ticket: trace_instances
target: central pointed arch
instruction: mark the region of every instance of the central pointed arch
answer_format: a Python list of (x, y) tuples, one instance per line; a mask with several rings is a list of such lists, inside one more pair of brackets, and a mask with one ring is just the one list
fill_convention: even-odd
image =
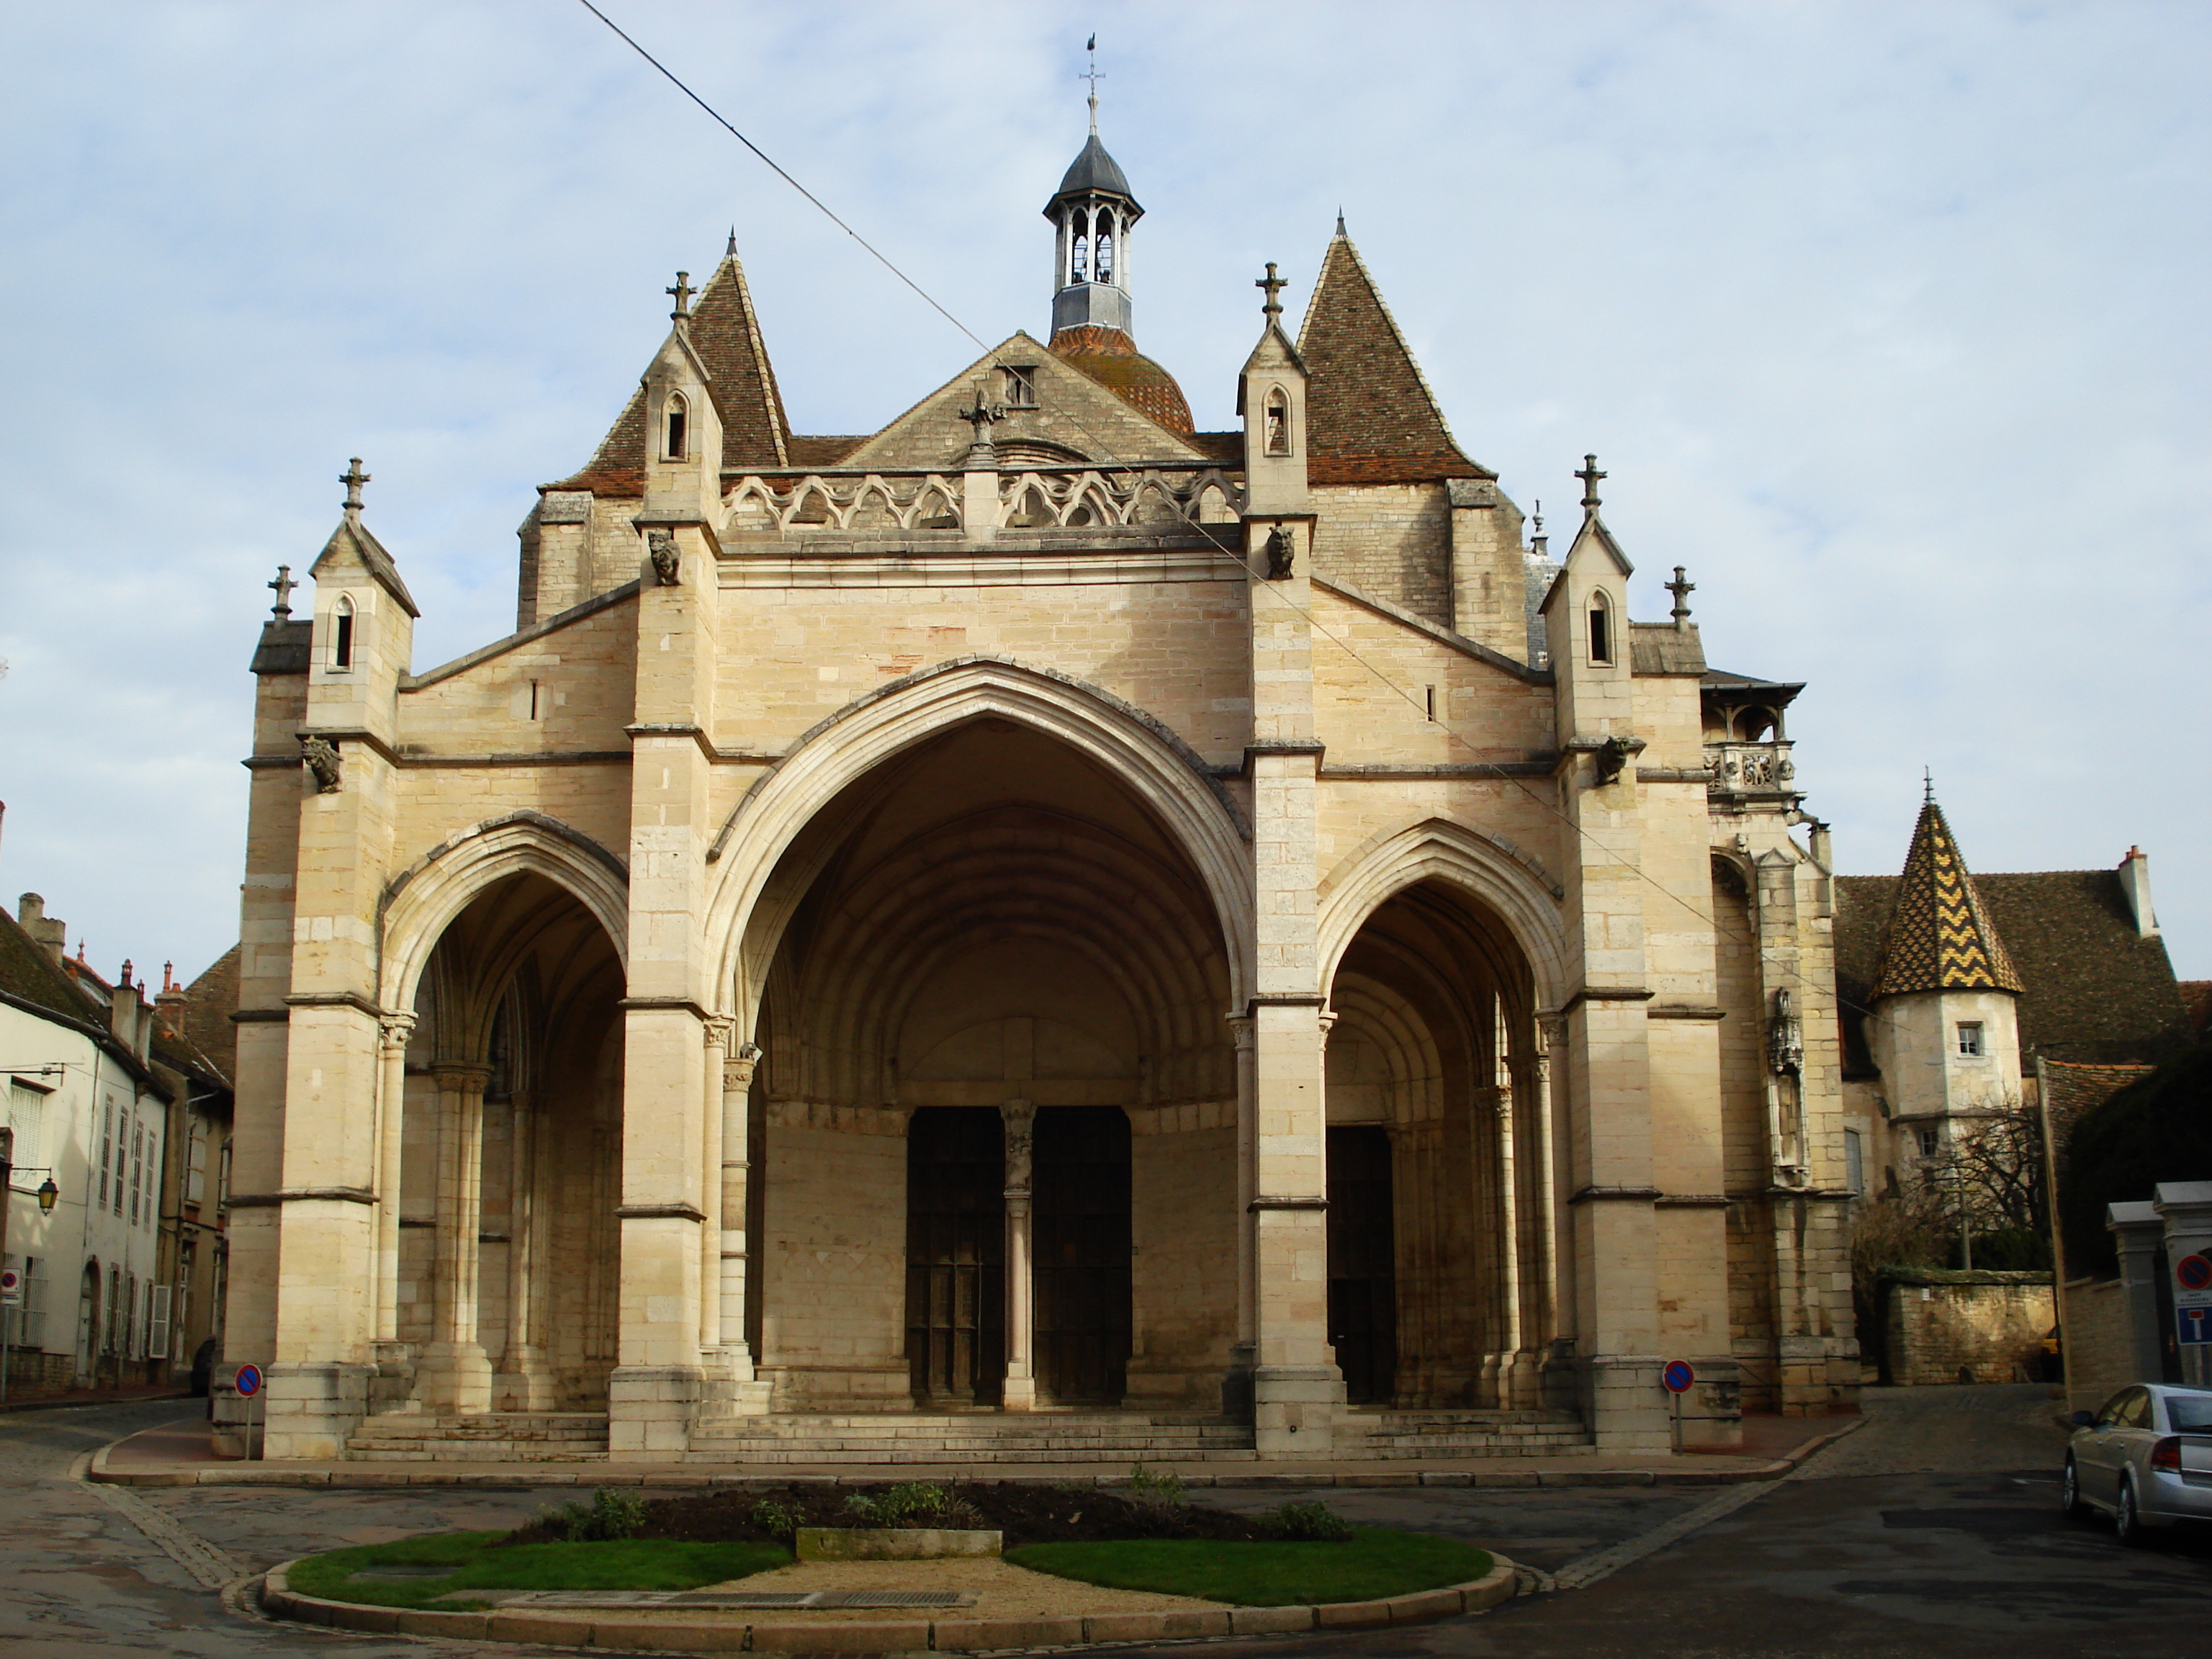
[(754, 918), (784, 854), (817, 812), (842, 790), (902, 752), (963, 724), (994, 717), (1027, 726), (1063, 742), (1116, 778), (1153, 812), (1187, 854), (1206, 887), (1222, 935), (1233, 1007), (1244, 1003), (1254, 931), (1247, 834), (1234, 805), (1200, 757), (1165, 726), (1097, 686), (1007, 659), (976, 656), (951, 660), (912, 674), (848, 706), (800, 738), (744, 799), (717, 841), (708, 903), (708, 958), (720, 965), (716, 983), (747, 1030), (757, 1015), (762, 980), (781, 931), (774, 917)]

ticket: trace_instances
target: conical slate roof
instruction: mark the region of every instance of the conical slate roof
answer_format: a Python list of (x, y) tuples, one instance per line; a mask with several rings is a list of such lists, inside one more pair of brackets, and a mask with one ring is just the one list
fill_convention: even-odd
[(2024, 988), (1984, 906), (1940, 806), (1931, 798), (1926, 802), (1917, 822), (1888, 924), (1881, 973), (1873, 994), (1875, 997), (1959, 990), (1993, 990), (2019, 993)]
[[(711, 376), (708, 389), (722, 425), (724, 465), (732, 468), (774, 468), (790, 465), (787, 419), (741, 265), (732, 248), (697, 295), (689, 324), (691, 343)], [(562, 487), (587, 489), (600, 483), (635, 486), (644, 465), (643, 393), (641, 388), (632, 396), (587, 467)]]
[(1053, 199), (1054, 203), (1069, 195), (1095, 192), (1116, 194), (1134, 202), (1126, 175), (1103, 145), (1096, 131), (1091, 133), (1085, 146), (1066, 171)]
[(1457, 477), (1495, 477), (1459, 450), (1408, 348), (1352, 242), (1340, 230), (1328, 247), (1297, 343), (1310, 375), (1307, 410), (1310, 475), (1316, 483), (1405, 483)]

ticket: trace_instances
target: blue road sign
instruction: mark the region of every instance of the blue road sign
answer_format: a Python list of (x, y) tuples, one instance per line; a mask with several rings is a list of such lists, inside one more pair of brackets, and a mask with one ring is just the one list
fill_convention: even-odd
[(1668, 1363), (1664, 1366), (1662, 1375), (1662, 1386), (1670, 1392), (1679, 1395), (1689, 1390), (1695, 1383), (1695, 1372), (1686, 1361), (1676, 1360)]
[(235, 1375), (234, 1386), (236, 1393), (242, 1397), (250, 1398), (259, 1391), (263, 1385), (263, 1376), (258, 1367), (251, 1364), (240, 1365)]
[(2179, 1342), (2183, 1345), (2212, 1346), (2212, 1307), (2179, 1307), (2175, 1310)]

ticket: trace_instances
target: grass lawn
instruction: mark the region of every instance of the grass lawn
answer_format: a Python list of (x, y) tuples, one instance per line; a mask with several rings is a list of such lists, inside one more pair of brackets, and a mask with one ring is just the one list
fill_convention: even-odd
[(1173, 1594), (1239, 1605), (1274, 1606), (1366, 1600), (1413, 1593), (1479, 1578), (1492, 1569), (1488, 1553), (1457, 1540), (1392, 1530), (1362, 1528), (1346, 1542), (1231, 1542), (1196, 1540), (1156, 1540), (1032, 1545), (1008, 1552), (1006, 1559), (1024, 1568), (1108, 1587)]
[[(462, 1589), (683, 1590), (741, 1577), (787, 1564), (792, 1553), (781, 1546), (757, 1543), (696, 1543), (649, 1540), (580, 1543), (542, 1543), (495, 1548), (501, 1532), (456, 1532), (343, 1549), (303, 1559), (289, 1572), (290, 1587), (301, 1594), (343, 1601), (398, 1607), (447, 1607), (463, 1605), (433, 1599)], [(353, 1577), (394, 1568), (444, 1568), (439, 1576)]]

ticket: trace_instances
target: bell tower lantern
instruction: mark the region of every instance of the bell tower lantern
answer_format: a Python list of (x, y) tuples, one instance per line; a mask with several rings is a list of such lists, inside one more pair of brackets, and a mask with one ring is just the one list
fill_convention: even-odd
[(1097, 123), (1097, 100), (1095, 90), (1090, 97), (1091, 125), (1087, 142), (1067, 171), (1043, 212), (1055, 227), (1055, 270), (1052, 327), (1054, 333), (1088, 325), (1133, 333), (1129, 286), (1128, 234), (1144, 211), (1131, 195), (1125, 174), (1100, 143)]

